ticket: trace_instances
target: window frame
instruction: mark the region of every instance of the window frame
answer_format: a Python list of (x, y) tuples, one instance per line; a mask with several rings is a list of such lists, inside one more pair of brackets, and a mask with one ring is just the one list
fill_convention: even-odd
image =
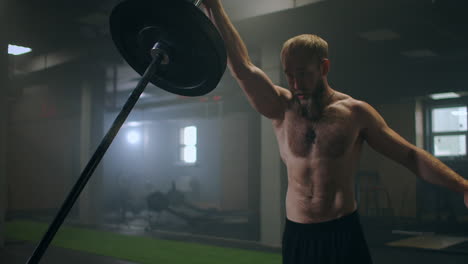
[[(440, 160), (451, 160), (458, 161), (456, 160), (464, 161), (468, 160), (468, 129), (465, 131), (432, 132), (432, 110), (439, 108), (464, 107), (468, 107), (468, 97), (465, 97), (436, 100), (432, 99), (428, 99), (425, 104), (425, 113), (424, 117), (425, 123), (424, 135), (425, 149)], [(439, 136), (449, 136), (452, 135), (465, 135), (465, 148), (466, 152), (465, 155), (449, 156), (435, 156), (434, 147), (434, 137)], [(468, 114), (466, 117), (468, 123)]]

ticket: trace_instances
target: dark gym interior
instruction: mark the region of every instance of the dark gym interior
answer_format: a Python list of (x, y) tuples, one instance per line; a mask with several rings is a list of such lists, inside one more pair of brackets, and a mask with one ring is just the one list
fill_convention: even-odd
[[(212, 263), (197, 259), (214, 257), (220, 248), (217, 264), (240, 258), (236, 263), (281, 263), (281, 237), (285, 221), (286, 169), (280, 158), (270, 122), (255, 111), (227, 69), (215, 90), (203, 96), (190, 97), (173, 94), (149, 84), (72, 209), (41, 263)], [(109, 30), (109, 17), (118, 0), (89, 1), (47, 0), (1, 0), (0, 5), (0, 175), (0, 263), (13, 264), (26, 262), (96, 148), (141, 77), (125, 61), (114, 46)], [(434, 155), (463, 177), (468, 179), (468, 16), (468, 2), (463, 0), (221, 0), (246, 44), (251, 58), (278, 85), (287, 86), (279, 55), (283, 42), (297, 34), (312, 33), (321, 36), (329, 42), (331, 68), (328, 79), (332, 88), (373, 105), (385, 119), (389, 126), (411, 143)], [(468, 209), (461, 194), (423, 181), (407, 169), (365, 146), (355, 178), (355, 193), (362, 225), (375, 263), (468, 263)], [(19, 47), (29, 48), (26, 53), (15, 55)], [(183, 246), (169, 243), (186, 243), (191, 250), (182, 251)], [(148, 256), (137, 256), (136, 250), (147, 252)], [(164, 252), (165, 246), (182, 250)], [(207, 67), (201, 60), (198, 67)]]

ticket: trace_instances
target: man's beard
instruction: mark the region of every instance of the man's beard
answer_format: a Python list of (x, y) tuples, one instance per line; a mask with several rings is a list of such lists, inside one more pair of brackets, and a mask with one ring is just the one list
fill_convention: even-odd
[(294, 103), (298, 112), (301, 116), (310, 120), (315, 121), (319, 120), (322, 116), (325, 105), (323, 104), (325, 103), (323, 99), (325, 91), (325, 85), (322, 78), (316, 82), (316, 87), (314, 93), (306, 98), (306, 103), (301, 103), (299, 98), (295, 97)]

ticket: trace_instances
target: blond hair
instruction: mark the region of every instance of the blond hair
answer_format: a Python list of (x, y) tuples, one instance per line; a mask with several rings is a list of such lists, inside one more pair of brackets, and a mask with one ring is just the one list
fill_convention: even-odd
[(301, 52), (301, 56), (310, 56), (310, 60), (316, 60), (320, 61), (328, 57), (328, 44), (325, 40), (318, 36), (313, 34), (303, 34), (292, 38), (286, 41), (283, 45), (281, 52), (281, 60), (283, 63), (285, 58), (297, 52)]

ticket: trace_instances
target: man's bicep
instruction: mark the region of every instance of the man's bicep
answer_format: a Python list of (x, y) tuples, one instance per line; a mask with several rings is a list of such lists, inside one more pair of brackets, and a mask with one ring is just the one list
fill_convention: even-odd
[(387, 124), (381, 115), (370, 105), (365, 105), (362, 113), (363, 123), (362, 133), (369, 146), (381, 154), (407, 167), (409, 156), (415, 147), (387, 125)]
[(291, 95), (290, 91), (274, 84), (268, 76), (260, 69), (254, 66), (246, 75), (237, 78), (237, 79), (241, 87), (244, 91), (251, 105), (261, 114), (270, 119), (282, 119), (287, 105), (287, 101), (290, 99)]

